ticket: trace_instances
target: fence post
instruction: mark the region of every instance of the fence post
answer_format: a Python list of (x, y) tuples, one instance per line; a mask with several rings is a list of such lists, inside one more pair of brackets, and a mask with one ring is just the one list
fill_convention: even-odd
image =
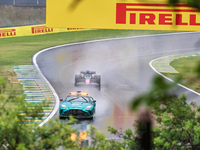
[(13, 5), (15, 5), (15, 0), (13, 0)]
[(37, 5), (39, 5), (39, 0), (37, 0)]

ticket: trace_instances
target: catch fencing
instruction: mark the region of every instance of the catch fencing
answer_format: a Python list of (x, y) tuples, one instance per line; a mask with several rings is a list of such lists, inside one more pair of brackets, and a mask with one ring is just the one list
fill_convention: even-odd
[(46, 0), (0, 0), (0, 5), (27, 5), (25, 6), (32, 5), (39, 5), (37, 6), (41, 5), (45, 5), (46, 7)]

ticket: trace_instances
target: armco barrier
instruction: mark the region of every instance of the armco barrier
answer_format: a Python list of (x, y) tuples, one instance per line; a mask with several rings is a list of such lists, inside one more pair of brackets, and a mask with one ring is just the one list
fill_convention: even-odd
[(88, 30), (90, 29), (76, 28), (50, 28), (46, 27), (45, 23), (40, 25), (34, 25), (28, 26), (16, 27), (4, 28), (0, 28), (0, 38), (8, 38), (12, 37), (27, 36), (37, 35), (53, 33), (64, 32), (77, 31)]

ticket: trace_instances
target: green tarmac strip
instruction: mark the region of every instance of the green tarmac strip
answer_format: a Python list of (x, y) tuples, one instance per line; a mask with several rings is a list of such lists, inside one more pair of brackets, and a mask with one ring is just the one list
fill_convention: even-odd
[[(53, 109), (55, 104), (55, 100), (53, 95), (46, 84), (41, 78), (37, 71), (33, 65), (22, 65), (18, 66), (15, 66), (13, 67), (14, 71), (17, 75), (17, 77), (20, 82), (23, 86), (24, 93), (26, 96), (25, 100), (27, 103), (34, 104), (41, 104), (43, 108), (43, 112), (40, 113), (44, 116), (40, 119), (36, 118), (33, 120), (31, 117), (27, 116), (26, 117), (27, 121), (25, 122), (28, 124), (38, 124), (48, 117)], [(47, 101), (48, 101), (48, 107), (47, 104), (42, 104)], [(25, 113), (21, 113), (21, 115), (25, 115)]]

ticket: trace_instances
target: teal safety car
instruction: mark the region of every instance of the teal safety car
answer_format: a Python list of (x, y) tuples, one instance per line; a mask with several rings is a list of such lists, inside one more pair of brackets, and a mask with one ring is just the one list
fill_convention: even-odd
[(95, 100), (90, 96), (86, 93), (79, 91), (75, 92), (71, 92), (64, 100), (61, 99), (60, 107), (59, 112), (59, 117), (62, 118), (66, 118), (70, 116), (70, 115), (76, 118), (93, 118), (95, 111), (96, 104), (96, 100)]

